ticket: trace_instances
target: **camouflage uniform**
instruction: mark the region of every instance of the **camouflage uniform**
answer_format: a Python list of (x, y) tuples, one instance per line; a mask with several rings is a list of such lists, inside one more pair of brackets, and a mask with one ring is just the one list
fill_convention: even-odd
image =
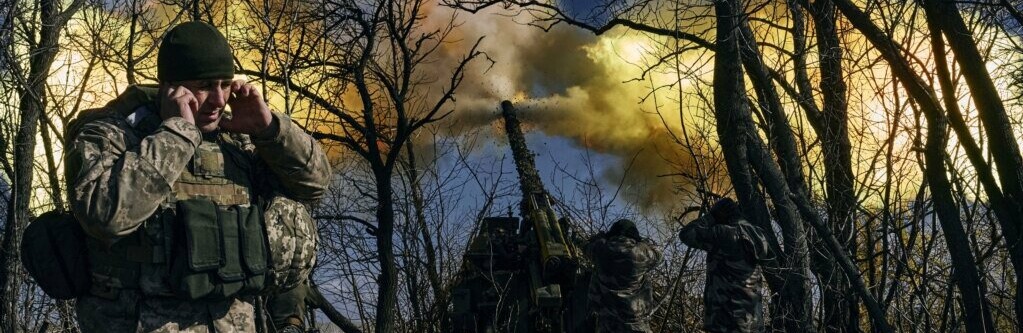
[[(92, 284), (91, 294), (78, 299), (77, 310), (82, 332), (255, 332), (253, 296), (213, 300), (185, 300), (173, 297), (168, 276), (168, 244), (160, 244), (168, 238), (167, 224), (159, 222), (176, 200), (191, 197), (207, 198), (222, 206), (256, 204), (263, 200), (283, 200), (287, 198), (307, 202), (319, 199), (328, 185), (330, 172), (326, 156), (313, 139), (302, 131), (285, 115), (274, 113), (274, 128), (260, 138), (228, 133), (201, 133), (196, 126), (180, 118), (160, 119), (154, 89), (133, 86), (104, 108), (84, 115), (93, 118), (68, 131), (75, 133), (68, 145), (66, 170), (73, 213), (89, 235)], [(270, 236), (271, 256), (313, 252), (315, 244), (284, 244)], [(268, 235), (283, 223), (267, 220)], [(285, 204), (276, 215), (297, 214)], [(284, 246), (288, 251), (276, 251)]]
[(586, 255), (592, 260), (595, 270), (590, 282), (589, 291), (590, 304), (597, 314), (597, 332), (651, 332), (648, 320), (654, 309), (653, 294), (648, 275), (661, 260), (661, 253), (647, 241), (640, 241), (624, 236), (605, 237), (601, 236), (588, 243), (585, 249)]
[(680, 240), (688, 246), (708, 251), (706, 262), (706, 284), (704, 292), (704, 329), (709, 332), (760, 332), (762, 325), (762, 310), (761, 297), (757, 290), (760, 280), (758, 264), (767, 250), (767, 245), (759, 228), (742, 219), (738, 219), (725, 223), (717, 223), (712, 215), (708, 214), (692, 222), (680, 231)]

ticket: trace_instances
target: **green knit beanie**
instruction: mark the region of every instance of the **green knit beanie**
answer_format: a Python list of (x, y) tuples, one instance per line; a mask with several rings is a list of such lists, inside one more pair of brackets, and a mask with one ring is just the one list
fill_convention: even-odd
[(193, 21), (180, 24), (168, 31), (162, 41), (158, 55), (158, 80), (162, 82), (215, 79), (232, 79), (234, 75), (233, 59), (231, 49), (226, 39), (215, 27), (200, 21)]

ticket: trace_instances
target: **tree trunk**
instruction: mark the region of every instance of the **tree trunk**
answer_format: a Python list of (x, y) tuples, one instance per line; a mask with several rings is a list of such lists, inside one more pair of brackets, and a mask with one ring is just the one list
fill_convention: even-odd
[(202, 17), (200, 9), (200, 1), (202, 0), (192, 0), (190, 4), (190, 14), (192, 21), (202, 21)]
[[(771, 231), (770, 216), (763, 198), (756, 191), (746, 151), (750, 140), (757, 139), (750, 112), (747, 107), (737, 32), (739, 7), (735, 1), (716, 1), (715, 5), (717, 20), (717, 34), (713, 89), (717, 129), (728, 171), (744, 213), (754, 224)], [(812, 332), (812, 323), (808, 319), (812, 309), (807, 276), (807, 253), (806, 238), (799, 220), (791, 206), (778, 205), (780, 198), (773, 197), (778, 210), (786, 251), (776, 250), (779, 267), (767, 267), (765, 274), (772, 288), (779, 296), (773, 300), (772, 315), (772, 325), (774, 329), (790, 332)]]
[[(954, 2), (943, 0), (928, 0), (922, 2), (927, 14), (927, 21), (942, 31), (948, 45), (955, 54), (955, 59), (968, 86), (980, 120), (987, 134), (990, 152), (998, 171), (998, 175), (1007, 204), (1006, 209), (1011, 209), (1005, 215), (1013, 219), (1006, 222), (1017, 227), (1015, 234), (1005, 233), (1006, 244), (1014, 258), (1013, 262), (1017, 271), (1023, 269), (1023, 244), (1021, 244), (1021, 233), (1018, 228), (1023, 222), (1023, 160), (1011, 125), (1012, 121), (1008, 117), (1002, 100), (973, 38), (973, 34), (966, 25)], [(1023, 284), (1016, 283), (1015, 309), (1017, 325), (1023, 326)], [(1023, 273), (1017, 272), (1017, 280), (1022, 282)]]
[[(826, 198), (828, 221), (837, 238), (852, 254), (856, 254), (853, 217), (856, 202), (852, 169), (851, 145), (848, 137), (846, 87), (843, 76), (842, 49), (836, 27), (836, 10), (831, 0), (820, 0), (809, 5), (808, 9), (814, 22), (821, 78), (819, 84), (823, 102), (820, 112), (816, 118), (816, 131), (821, 140), (824, 165)], [(817, 272), (822, 280), (822, 304), (824, 309), (823, 330), (830, 332), (859, 332), (858, 305), (848, 283), (835, 262), (815, 264)]]
[(46, 170), (47, 179), (49, 184), (51, 194), (51, 198), (54, 209), (61, 213), (65, 211), (64, 195), (61, 190), (60, 182), (58, 177), (59, 173), (56, 162), (57, 157), (55, 156), (53, 148), (53, 138), (48, 127), (49, 121), (43, 113), (39, 118), (40, 120), (39, 128), (41, 137), (43, 141), (43, 145), (47, 169)]
[[(986, 301), (978, 268), (966, 232), (963, 227), (958, 206), (952, 195), (952, 189), (945, 166), (946, 132), (946, 119), (942, 113), (934, 116), (926, 115), (928, 125), (925, 158), (926, 167), (924, 171), (930, 188), (933, 202), (950, 254), (953, 266), (953, 277), (960, 292), (966, 328), (970, 332), (996, 332), (990, 309), (990, 304)], [(928, 20), (932, 50), (935, 56), (936, 69), (946, 106), (950, 109), (958, 109), (958, 102), (955, 96), (955, 90), (946, 60), (946, 55), (940, 29), (933, 20)]]
[(380, 274), (378, 280), (378, 286), (379, 294), (376, 306), (376, 333), (389, 333), (394, 331), (394, 325), (397, 320), (395, 316), (397, 301), (397, 294), (399, 286), (393, 240), (394, 228), (394, 208), (391, 174), (390, 168), (374, 163), (374, 168), (378, 206), (376, 212), (378, 227), (376, 231), (376, 243), (380, 266)]
[[(416, 225), (415, 229), (419, 232), (425, 253), (425, 268), (428, 280), (433, 291), (433, 303), (430, 320), (435, 322), (446, 317), (447, 303), (446, 293), (439, 274), (436, 247), (433, 242), (425, 214), (425, 199), (422, 192), (421, 176), (417, 167), (417, 163), (412, 141), (408, 140), (405, 146), (408, 161), (406, 174), (409, 180)], [(431, 331), (437, 326), (430, 324)]]
[(330, 321), (336, 325), (345, 333), (362, 333), (362, 331), (350, 320), (342, 314), (324, 297), (319, 289), (317, 285), (311, 285), (310, 288), (309, 299), (314, 306), (322, 311)]
[(929, 184), (934, 205), (951, 258), (953, 266), (953, 277), (960, 292), (966, 328), (968, 332), (995, 332), (991, 315), (980, 291), (980, 279), (965, 231), (960, 220), (958, 208), (951, 193), (951, 187), (943, 161), (945, 145), (945, 120), (941, 117), (926, 115), (928, 125), (925, 158), (926, 163), (925, 174)]
[[(139, 5), (138, 1), (131, 1), (128, 5), (130, 9), (129, 15), (130, 19), (128, 39), (126, 45), (125, 77), (126, 76), (128, 85), (133, 85), (137, 84), (136, 75), (136, 64), (138, 61), (135, 57), (134, 50), (137, 36), (136, 33), (139, 23), (140, 13), (138, 13), (136, 9)], [(266, 96), (265, 91), (263, 96)]]

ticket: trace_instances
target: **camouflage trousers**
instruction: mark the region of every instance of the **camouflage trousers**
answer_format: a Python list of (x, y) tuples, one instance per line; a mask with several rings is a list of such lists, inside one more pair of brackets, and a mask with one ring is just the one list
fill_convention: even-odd
[(161, 297), (144, 297), (140, 293), (131, 291), (120, 291), (115, 299), (108, 299), (91, 295), (82, 297), (77, 300), (76, 309), (79, 325), (83, 333), (97, 333), (101, 332), (118, 333), (235, 333), (256, 331), (254, 306), (251, 300), (237, 299), (214, 301), (187, 301), (178, 299)]

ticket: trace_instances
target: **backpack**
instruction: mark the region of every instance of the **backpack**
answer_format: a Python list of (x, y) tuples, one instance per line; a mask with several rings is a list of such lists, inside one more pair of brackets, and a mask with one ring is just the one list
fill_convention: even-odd
[(26, 226), (21, 242), (21, 259), (24, 267), (44, 292), (55, 299), (66, 300), (85, 295), (91, 286), (84, 230), (72, 214), (50, 211), (39, 216)]

